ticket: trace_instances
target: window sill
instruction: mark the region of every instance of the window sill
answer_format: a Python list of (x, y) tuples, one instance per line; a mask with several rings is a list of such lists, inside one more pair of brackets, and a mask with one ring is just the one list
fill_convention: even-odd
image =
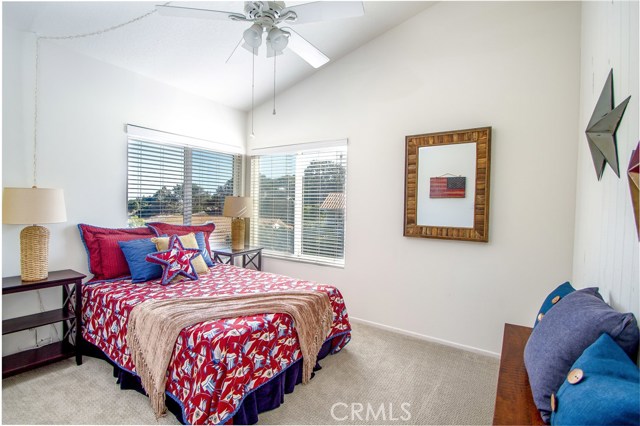
[(340, 269), (344, 269), (344, 264), (340, 264), (311, 259), (303, 257), (290, 256), (280, 255), (273, 253), (263, 251), (263, 256), (267, 258), (289, 261), (300, 263), (304, 263), (309, 264), (326, 267), (331, 267)]

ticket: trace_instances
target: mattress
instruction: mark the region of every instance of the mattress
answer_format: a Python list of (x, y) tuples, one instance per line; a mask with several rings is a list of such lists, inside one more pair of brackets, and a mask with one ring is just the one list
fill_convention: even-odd
[[(268, 313), (260, 315), (203, 322), (183, 329), (176, 341), (174, 351), (169, 365), (166, 392), (181, 405), (184, 421), (193, 424), (222, 424), (230, 419), (247, 395), (281, 373), (301, 358), (300, 348), (293, 320), (287, 314)], [(84, 339), (99, 348), (112, 362), (135, 375), (136, 371), (132, 362), (126, 340), (128, 316), (134, 306), (146, 300), (185, 297), (201, 297), (232, 294), (282, 291), (296, 289), (305, 289), (325, 292), (329, 297), (333, 312), (333, 325), (327, 340), (332, 342), (332, 353), (338, 352), (349, 342), (351, 329), (344, 301), (339, 290), (333, 286), (295, 279), (280, 275), (221, 264), (217, 264), (195, 281), (184, 281), (164, 287), (156, 280), (133, 284), (128, 280), (83, 285), (82, 334)]]

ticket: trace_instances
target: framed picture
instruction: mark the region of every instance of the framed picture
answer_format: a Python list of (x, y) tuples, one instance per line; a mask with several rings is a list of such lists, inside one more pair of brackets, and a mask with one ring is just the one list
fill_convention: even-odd
[(488, 242), (490, 178), (490, 150), (491, 126), (473, 129), (410, 136), (406, 137), (404, 236), (411, 237), (447, 239)]

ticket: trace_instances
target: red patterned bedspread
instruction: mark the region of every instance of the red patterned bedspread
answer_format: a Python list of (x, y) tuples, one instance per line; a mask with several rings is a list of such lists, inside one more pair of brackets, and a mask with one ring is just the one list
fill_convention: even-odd
[[(286, 314), (265, 314), (254, 316), (203, 322), (183, 329), (177, 340), (168, 371), (167, 392), (182, 404), (185, 421), (192, 424), (220, 424), (228, 421), (240, 405), (246, 394), (265, 383), (301, 358), (299, 343), (292, 319)], [(207, 275), (202, 275), (198, 281), (185, 281), (168, 286), (161, 286), (158, 280), (134, 284), (130, 280), (84, 285), (82, 295), (83, 299), (82, 332), (84, 339), (101, 349), (111, 360), (130, 372), (135, 372), (126, 341), (128, 315), (134, 306), (148, 299), (162, 299), (178, 297), (197, 297), (228, 294), (281, 291), (291, 289), (311, 289), (326, 292), (329, 296), (334, 316), (332, 330), (327, 340), (334, 339), (333, 354), (349, 343), (351, 329), (342, 295), (335, 287), (217, 263)]]

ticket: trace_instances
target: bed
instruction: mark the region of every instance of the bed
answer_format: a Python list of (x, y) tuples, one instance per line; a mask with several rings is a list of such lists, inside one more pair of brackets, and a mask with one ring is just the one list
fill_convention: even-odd
[[(292, 318), (285, 314), (269, 313), (254, 316), (202, 322), (183, 329), (178, 338), (169, 364), (166, 390), (167, 402), (175, 401), (181, 412), (182, 422), (193, 424), (221, 424), (247, 421), (236, 417), (245, 400), (260, 391), (264, 394), (270, 392), (270, 385), (300, 364), (301, 352)], [(333, 314), (333, 325), (321, 353), (337, 353), (349, 342), (351, 329), (344, 301), (339, 290), (333, 286), (304, 281), (270, 273), (251, 270), (223, 264), (216, 264), (205, 274), (201, 274), (197, 281), (184, 281), (166, 286), (159, 285), (159, 279), (135, 283), (128, 279), (83, 284), (82, 339), (102, 352), (115, 366), (135, 376), (136, 370), (131, 359), (126, 340), (128, 316), (134, 306), (146, 300), (296, 290), (313, 290), (328, 294)], [(257, 412), (274, 407), (274, 404), (258, 407)]]

